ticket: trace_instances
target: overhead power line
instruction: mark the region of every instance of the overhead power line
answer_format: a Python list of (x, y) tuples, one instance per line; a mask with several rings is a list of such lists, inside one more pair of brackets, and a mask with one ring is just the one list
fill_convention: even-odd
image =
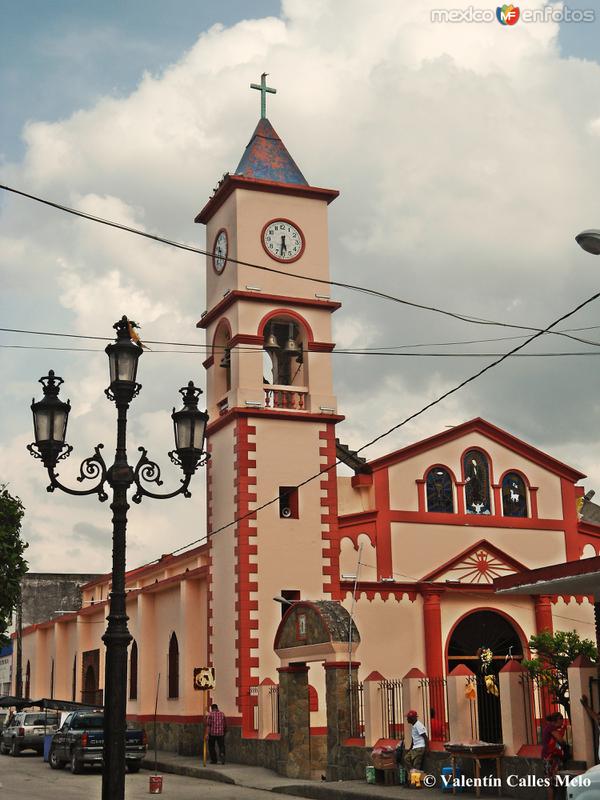
[[(437, 307), (411, 301), (368, 287), (301, 274), (294, 274), (227, 256), (227, 261), (262, 271), (282, 275), (289, 278), (338, 287), (362, 293), (407, 306), (436, 313), (468, 323), (511, 328), (538, 332), (542, 330), (533, 326), (527, 326), (490, 320), (447, 310)], [(175, 248), (211, 257), (213, 254), (206, 250), (153, 234), (54, 202), (0, 183), (1, 189), (75, 216), (165, 244)], [(586, 340), (560, 331), (551, 331), (553, 335), (563, 336), (587, 344), (592, 344)]]
[[(311, 355), (352, 355), (374, 357), (427, 358), (488, 358), (501, 356), (501, 353), (443, 352), (409, 352), (349, 350), (335, 350), (330, 353), (318, 351), (314, 351)], [(48, 351), (77, 352), (105, 352), (102, 348), (57, 347), (36, 345), (0, 344), (0, 349), (18, 349)], [(584, 351), (549, 352), (535, 353), (515, 353), (512, 358), (547, 358), (600, 356), (600, 351)], [(151, 355), (156, 354), (199, 355), (198, 351), (170, 349), (154, 349), (147, 352)], [(243, 355), (256, 355), (262, 351), (239, 346), (235, 348)], [(227, 348), (216, 348), (222, 350)]]
[[(597, 300), (600, 296), (600, 291), (579, 304), (574, 308), (551, 323), (546, 328), (541, 330), (530, 337), (524, 342), (518, 345), (441, 395), (358, 448), (355, 452), (359, 454), (404, 426), (447, 398), (493, 369), (536, 339), (562, 322)], [(211, 537), (237, 524), (247, 518), (270, 506), (279, 502), (280, 498), (278, 496), (261, 504), (242, 515), (210, 532)], [(313, 474), (295, 486), (294, 489), (298, 489), (327, 473), (342, 463), (339, 459), (330, 465)], [(203, 536), (176, 549), (172, 554), (177, 554), (204, 541), (207, 537)], [(146, 566), (156, 563), (157, 559), (142, 566)]]

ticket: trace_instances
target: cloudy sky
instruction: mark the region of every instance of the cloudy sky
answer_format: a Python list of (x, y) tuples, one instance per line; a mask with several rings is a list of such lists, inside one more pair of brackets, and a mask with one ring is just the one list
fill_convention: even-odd
[[(311, 184), (339, 188), (342, 196), (330, 207), (332, 274), (339, 280), (365, 284), (414, 301), (508, 324), (544, 327), (600, 288), (600, 261), (580, 250), (572, 237), (583, 228), (600, 226), (600, 23), (438, 23), (431, 20), (432, 9), (464, 7), (452, 0), (427, 0), (401, 5), (395, 0), (282, 0), (159, 3), (154, 0), (89, 4), (27, 0), (4, 14), (0, 70), (0, 182), (148, 231), (203, 247), (205, 230), (192, 222), (222, 172), (234, 169), (258, 118), (258, 96), (247, 87), (265, 70), (279, 93), (269, 99), (269, 117)], [(204, 259), (63, 214), (3, 192), (0, 196), (1, 327), (102, 336), (123, 312), (142, 322), (144, 338), (203, 342), (195, 324), (204, 307)], [(24, 449), (32, 437), (29, 402), (40, 394), (37, 378), (52, 367), (62, 376), (73, 407), (68, 436), (76, 451), (61, 468), (61, 479), (74, 481), (79, 463), (100, 440), (112, 450), (115, 411), (103, 396), (108, 370), (100, 342), (0, 332), (2, 381), (0, 424), (0, 476), (24, 501), (32, 570), (107, 571), (110, 565), (110, 511), (96, 501), (46, 493), (43, 469)], [(475, 416), (482, 416), (588, 473), (587, 487), (600, 489), (600, 388), (596, 355), (553, 358), (514, 358), (367, 452), (375, 456)], [(340, 410), (347, 415), (340, 437), (356, 447), (419, 408), (494, 358), (340, 356), (334, 356)], [(335, 317), (337, 342), (343, 347), (407, 347), (413, 353), (502, 353), (520, 340), (452, 343), (521, 335), (519, 329), (470, 324), (339, 290), (333, 294), (345, 304)], [(146, 353), (139, 367), (144, 388), (131, 413), (130, 456), (141, 443), (164, 465), (165, 486), (175, 486), (180, 478), (165, 456), (171, 445), (170, 411), (178, 388), (191, 377), (204, 384), (201, 354)], [(204, 492), (200, 475), (191, 501), (145, 502), (130, 513), (129, 563), (132, 567), (204, 534)], [(549, 335), (527, 349), (530, 353), (600, 352), (598, 346)], [(600, 344), (600, 302), (564, 322), (561, 328), (591, 328), (576, 334)], [(10, 348), (5, 345), (94, 348), (94, 352)], [(528, 0), (527, 8), (542, 9), (542, 0)], [(569, 8), (594, 8), (583, 0)]]

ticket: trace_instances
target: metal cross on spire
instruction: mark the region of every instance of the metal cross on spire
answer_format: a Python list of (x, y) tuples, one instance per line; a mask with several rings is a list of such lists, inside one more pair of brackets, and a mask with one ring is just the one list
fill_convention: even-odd
[(276, 89), (268, 87), (266, 84), (266, 78), (268, 73), (263, 73), (261, 76), (261, 81), (260, 85), (252, 83), (250, 87), (257, 90), (261, 91), (261, 119), (266, 119), (266, 93), (276, 93)]

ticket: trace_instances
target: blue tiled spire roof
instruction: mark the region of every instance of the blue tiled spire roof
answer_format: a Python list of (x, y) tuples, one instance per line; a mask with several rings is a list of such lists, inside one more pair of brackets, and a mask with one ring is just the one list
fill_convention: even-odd
[(267, 118), (261, 118), (257, 126), (237, 168), (235, 174), (250, 178), (288, 184), (308, 185), (305, 178)]

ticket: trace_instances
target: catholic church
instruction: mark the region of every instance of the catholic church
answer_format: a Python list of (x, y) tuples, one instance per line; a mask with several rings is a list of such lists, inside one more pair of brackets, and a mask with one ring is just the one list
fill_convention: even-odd
[[(217, 681), (210, 697), (226, 713), (236, 760), (269, 762), (259, 744), (278, 739), (279, 722), (256, 713), (261, 702), (295, 673), (302, 673), (308, 693), (308, 733), (315, 742), (326, 737), (330, 677), (349, 670), (356, 680), (401, 679), (410, 674), (441, 680), (461, 664), (476, 672), (482, 649), (491, 650), (492, 668), (528, 655), (528, 637), (543, 630), (574, 629), (593, 639), (593, 610), (588, 597), (496, 595), (492, 581), (499, 576), (600, 553), (600, 527), (580, 519), (584, 474), (479, 417), (368, 462), (338, 440), (335, 427), (342, 419), (332, 379), (332, 314), (343, 314), (340, 303), (329, 296), (328, 212), (339, 191), (309, 184), (266, 116), (264, 78), (262, 115), (234, 172), (226, 173), (194, 220), (206, 228), (206, 310), (198, 309), (198, 324), (212, 350), (204, 363), (208, 412), (207, 543), (127, 573), (127, 610), (133, 641), (129, 650), (128, 715), (143, 723), (152, 721), (158, 687), (159, 747), (198, 753), (204, 693), (194, 687), (194, 669), (211, 666)], [(101, 704), (104, 681), (103, 625), (110, 588), (110, 574), (83, 586), (83, 608), (23, 630), (23, 683), (26, 696), (49, 696)]]

